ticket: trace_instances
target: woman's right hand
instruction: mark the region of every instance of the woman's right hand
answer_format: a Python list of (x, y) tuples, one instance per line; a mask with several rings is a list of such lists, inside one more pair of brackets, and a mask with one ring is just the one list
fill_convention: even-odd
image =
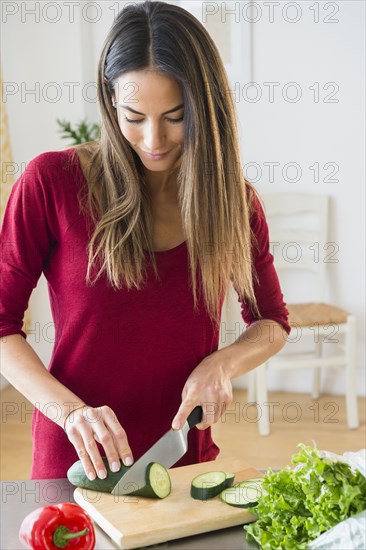
[(108, 406), (93, 407), (85, 405), (82, 408), (76, 409), (69, 414), (66, 419), (64, 429), (70, 441), (74, 446), (84, 468), (86, 474), (90, 480), (96, 479), (96, 473), (99, 478), (104, 479), (107, 474), (104, 464), (97, 445), (96, 441), (104, 447), (106, 455), (111, 471), (117, 472), (120, 468), (120, 458), (126, 466), (130, 466), (133, 462), (133, 458), (132, 454), (125, 431), (119, 422), (113, 410)]

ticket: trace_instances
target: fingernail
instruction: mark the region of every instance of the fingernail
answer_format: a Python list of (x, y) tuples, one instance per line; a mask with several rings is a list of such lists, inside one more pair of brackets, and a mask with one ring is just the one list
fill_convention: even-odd
[(174, 430), (178, 430), (180, 429), (180, 425), (178, 421), (176, 420), (175, 419), (172, 425), (172, 427)]
[(119, 463), (115, 461), (114, 461), (111, 466), (111, 470), (112, 472), (116, 472), (119, 471), (120, 467), (120, 463)]
[(125, 457), (124, 462), (125, 465), (127, 466), (131, 466), (133, 462), (132, 458), (129, 456), (127, 457)]
[(89, 472), (88, 474), (88, 478), (91, 480), (94, 480), (95, 479), (95, 475), (94, 472)]
[(105, 470), (99, 470), (98, 474), (100, 479), (104, 479), (106, 478), (106, 474)]

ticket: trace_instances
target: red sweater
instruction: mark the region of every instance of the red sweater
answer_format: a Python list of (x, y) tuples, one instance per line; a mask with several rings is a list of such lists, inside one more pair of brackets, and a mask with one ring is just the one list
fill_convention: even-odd
[[(207, 356), (218, 349), (219, 332), (213, 329), (203, 302), (199, 303), (199, 311), (194, 313), (192, 292), (189, 286), (189, 258), (185, 242), (172, 249), (156, 253), (161, 282), (156, 281), (149, 263), (147, 283), (143, 290), (114, 291), (102, 277), (92, 288), (85, 285), (88, 234), (85, 216), (79, 212), (77, 192), (86, 183), (78, 161), (70, 163), (72, 148), (61, 151), (45, 152), (32, 159), (14, 185), (7, 205), (2, 228), (2, 288), (0, 308), (0, 336), (19, 334), (28, 337), (22, 330), (22, 320), (32, 291), (43, 271), (47, 280), (55, 333), (54, 348), (48, 369), (58, 380), (91, 406), (110, 405), (126, 431), (135, 460), (139, 458), (170, 426), (180, 404), (182, 389), (191, 371)], [(63, 429), (35, 407), (32, 420), (33, 452), (31, 479), (66, 477), (67, 468), (79, 458)], [(259, 308), (263, 317), (280, 323), (289, 334), (288, 314), (269, 249), (268, 228), (262, 207), (256, 198), (256, 211), (250, 220), (261, 248), (254, 261), (260, 284), (254, 286)], [(200, 431), (193, 427), (189, 434), (189, 450), (177, 465), (213, 460), (220, 451), (211, 438), (211, 430)], [(247, 326), (256, 321), (246, 303), (242, 303), (242, 316)], [(104, 456), (103, 447), (98, 444), (99, 451)]]

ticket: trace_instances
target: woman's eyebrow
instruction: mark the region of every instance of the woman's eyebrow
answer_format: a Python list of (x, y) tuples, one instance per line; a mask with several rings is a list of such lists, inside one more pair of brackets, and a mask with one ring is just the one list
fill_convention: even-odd
[[(128, 110), (136, 114), (145, 116), (145, 114), (137, 111), (130, 107), (126, 105), (121, 104), (120, 106), (123, 108)], [(180, 109), (185, 105), (183, 104), (181, 104), (161, 114), (164, 115), (165, 115), (176, 111)]]

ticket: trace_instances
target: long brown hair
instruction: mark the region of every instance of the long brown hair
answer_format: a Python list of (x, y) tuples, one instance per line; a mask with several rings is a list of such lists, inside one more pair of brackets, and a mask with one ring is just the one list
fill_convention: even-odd
[[(249, 224), (252, 197), (255, 190), (242, 174), (235, 109), (226, 72), (218, 51), (212, 39), (202, 24), (192, 15), (181, 7), (158, 1), (146, 1), (137, 5), (128, 5), (120, 12), (105, 40), (100, 57), (97, 82), (101, 124), (101, 139), (83, 146), (90, 154), (87, 173), (88, 189), (84, 202), (96, 223), (88, 247), (89, 261), (86, 281), (92, 285), (104, 272), (109, 282), (115, 289), (136, 287), (140, 289), (143, 283), (145, 266), (145, 252), (148, 251), (155, 275), (159, 276), (152, 245), (152, 218), (149, 195), (144, 182), (144, 169), (141, 161), (122, 134), (112, 102), (117, 79), (125, 72), (154, 68), (175, 79), (181, 87), (184, 101), (184, 134), (183, 153), (176, 166), (179, 204), (189, 254), (191, 281), (195, 309), (197, 305), (197, 276), (199, 271), (205, 305), (212, 321), (218, 325), (220, 321), (220, 305), (232, 282), (241, 299), (249, 301), (253, 312), (261, 319), (253, 289), (253, 280), (256, 276), (252, 260), (253, 247), (256, 243)], [(91, 274), (97, 264), (94, 280)]]

